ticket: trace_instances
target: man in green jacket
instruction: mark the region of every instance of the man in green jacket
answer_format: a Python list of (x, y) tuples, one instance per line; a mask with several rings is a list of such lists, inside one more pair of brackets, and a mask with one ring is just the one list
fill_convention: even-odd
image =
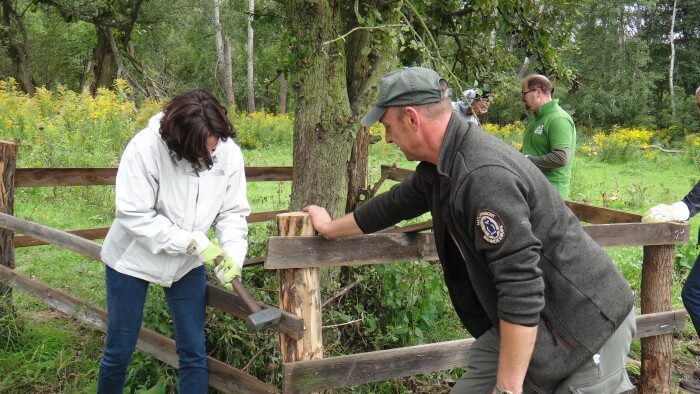
[(524, 132), (522, 151), (544, 174), (551, 184), (556, 188), (563, 199), (567, 199), (570, 191), (570, 182), (572, 165), (576, 146), (576, 131), (574, 123), (570, 115), (559, 106), (558, 99), (552, 99), (553, 85), (544, 75), (530, 75), (523, 80), (522, 85), (521, 98), (527, 110), (532, 111), (534, 115), (527, 125)]

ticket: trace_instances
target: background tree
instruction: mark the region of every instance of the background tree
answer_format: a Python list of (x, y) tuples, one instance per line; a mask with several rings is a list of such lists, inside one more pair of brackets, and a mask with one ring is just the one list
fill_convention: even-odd
[(567, 95), (567, 85), (558, 80), (556, 92), (569, 109), (576, 109), (574, 114), (577, 124), (595, 127), (614, 124), (647, 124), (654, 121), (652, 112), (655, 108), (651, 95), (651, 88), (659, 75), (649, 71), (650, 58), (647, 44), (639, 32), (644, 23), (643, 10), (638, 6), (630, 6), (629, 2), (612, 0), (608, 2), (590, 1), (581, 4), (581, 14), (589, 15), (577, 25), (573, 38), (577, 48), (566, 53), (564, 61), (577, 71), (577, 77), (572, 89)]
[(247, 112), (250, 113), (255, 112), (255, 101), (254, 78), (254, 32), (253, 25), (255, 6), (255, 0), (248, 0), (247, 25), (247, 104)]
[[(285, 2), (293, 55), (291, 84), (296, 104), (294, 148), (294, 180), (290, 208), (295, 209), (312, 202), (321, 204), (336, 214), (342, 211), (345, 193), (345, 166), (357, 134), (359, 117), (363, 115), (376, 94), (376, 81), (384, 72), (401, 65), (423, 65), (435, 68), (447, 78), (452, 86), (460, 87), (467, 81), (512, 69), (524, 51), (533, 56), (539, 66), (556, 74), (560, 72), (554, 47), (565, 41), (569, 30), (567, 14), (572, 6), (564, 1), (523, 2), (517, 1), (492, 2), (487, 0), (466, 3), (450, 1), (378, 1), (352, 2), (289, 0)], [(487, 59), (494, 59), (492, 68), (487, 70)], [(492, 34), (497, 35), (496, 45), (492, 48)]]
[[(29, 40), (23, 16), (27, 6), (19, 2), (8, 0), (3, 0), (0, 3), (0, 10), (2, 13), (2, 30), (0, 36), (2, 46), (10, 61), (13, 77), (18, 81), (21, 88), (30, 95), (34, 95), (35, 91), (35, 84), (31, 63), (29, 56)], [(17, 12), (18, 7), (22, 7), (24, 9)]]
[(227, 104), (230, 106), (235, 105), (235, 97), (233, 89), (231, 57), (230, 46), (228, 38), (224, 35), (222, 31), (220, 14), (222, 0), (214, 0), (213, 18), (214, 24), (214, 30), (216, 54), (217, 76), (225, 95)]
[[(675, 119), (671, 113), (670, 96), (668, 79), (661, 77), (657, 79), (651, 92), (654, 101), (658, 103), (655, 113), (656, 123), (662, 127), (674, 126), (676, 132), (675, 139), (700, 129), (700, 123), (694, 113), (694, 108), (687, 105), (697, 86), (700, 73), (700, 8), (700, 0), (685, 0), (677, 2), (674, 31), (676, 32), (674, 42), (675, 55), (674, 76), (676, 114)], [(640, 37), (649, 44), (649, 56), (655, 60), (648, 65), (650, 71), (661, 76), (668, 75), (668, 60), (671, 56), (669, 34), (673, 11), (673, 0), (660, 0), (649, 4), (645, 4), (641, 9), (645, 24), (639, 32)]]

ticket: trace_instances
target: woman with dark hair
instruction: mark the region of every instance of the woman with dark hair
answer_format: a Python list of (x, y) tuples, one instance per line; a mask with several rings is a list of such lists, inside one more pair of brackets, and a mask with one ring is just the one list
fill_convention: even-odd
[[(232, 278), (240, 276), (243, 261), (247, 251), (247, 216), (250, 210), (246, 197), (246, 184), (241, 149), (232, 141), (236, 134), (226, 115), (226, 111), (210, 93), (202, 90), (194, 90), (180, 95), (171, 100), (164, 109), (149, 120), (148, 126), (133, 137), (122, 155), (116, 178), (115, 219), (104, 241), (101, 256), (106, 265), (105, 278), (107, 297), (107, 333), (98, 379), (98, 393), (122, 393), (127, 369), (138, 338), (147, 288), (151, 282), (162, 285), (171, 315), (179, 362), (178, 387), (180, 393), (206, 393), (208, 385), (204, 330), (206, 274), (202, 263), (213, 266), (216, 258), (221, 256), (224, 261), (213, 269), (218, 281), (229, 289)], [(210, 242), (205, 233), (213, 224), (220, 245)]]

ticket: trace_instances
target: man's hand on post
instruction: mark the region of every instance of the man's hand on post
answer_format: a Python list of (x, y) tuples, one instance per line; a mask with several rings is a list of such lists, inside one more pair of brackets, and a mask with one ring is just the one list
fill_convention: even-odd
[(642, 219), (642, 223), (656, 223), (676, 221), (686, 221), (689, 217), (689, 210), (686, 204), (681, 201), (679, 201), (670, 205), (664, 204), (659, 204), (649, 209)]
[(328, 226), (332, 221), (331, 217), (325, 208), (314, 205), (309, 205), (311, 206), (304, 207), (303, 211), (309, 214), (311, 222), (314, 228), (320, 235), (325, 237), (327, 230)]

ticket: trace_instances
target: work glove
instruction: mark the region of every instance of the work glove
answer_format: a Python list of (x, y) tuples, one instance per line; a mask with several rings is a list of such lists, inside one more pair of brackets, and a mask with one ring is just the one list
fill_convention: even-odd
[(234, 290), (230, 282), (235, 278), (241, 278), (241, 265), (234, 262), (232, 258), (224, 254), (223, 259), (217, 259), (216, 267), (214, 269), (214, 273), (221, 286), (229, 290), (229, 291)]
[(662, 204), (657, 205), (649, 209), (645, 216), (644, 215), (641, 222), (648, 223), (655, 223), (675, 221), (686, 221), (689, 217), (689, 210), (687, 205), (681, 200), (670, 205)]
[(192, 240), (188, 248), (188, 253), (193, 254), (197, 253), (207, 267), (214, 267), (214, 259), (218, 256), (223, 255), (223, 250), (215, 243), (210, 241), (202, 231), (194, 231), (192, 234)]

